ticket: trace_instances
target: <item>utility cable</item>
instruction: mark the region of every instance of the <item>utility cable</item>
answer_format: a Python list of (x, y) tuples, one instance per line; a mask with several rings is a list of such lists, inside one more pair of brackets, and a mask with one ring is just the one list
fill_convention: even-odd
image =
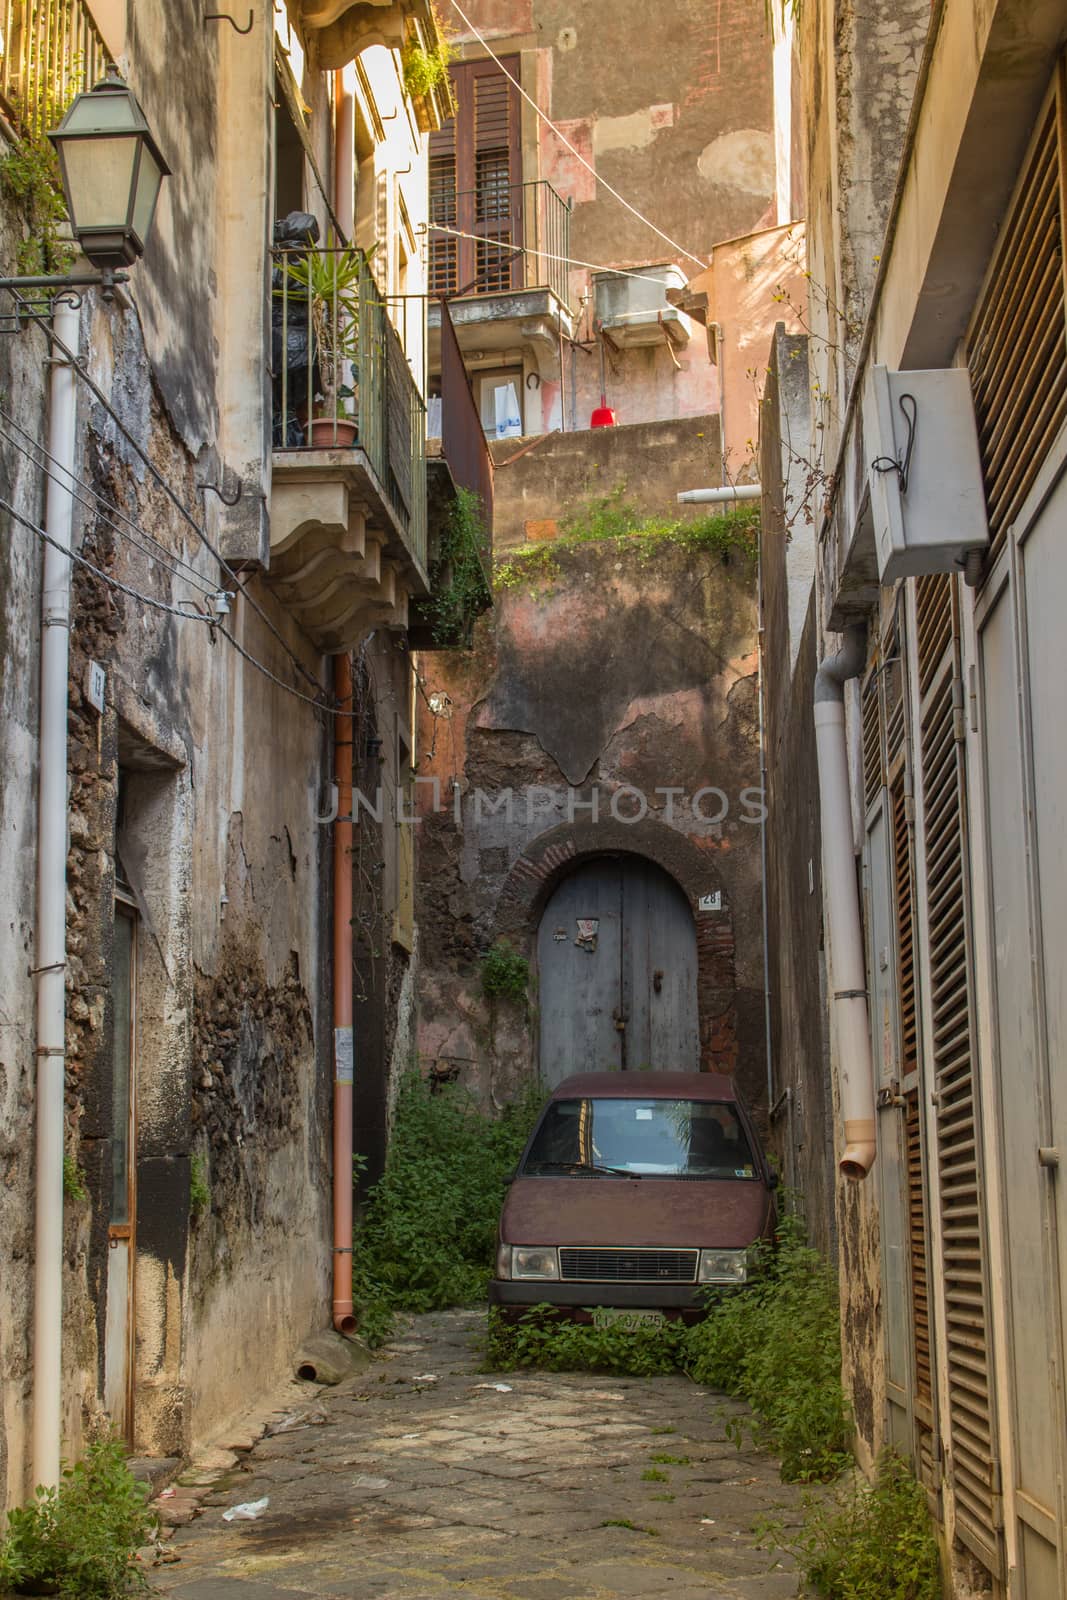
[(59, 350), (101, 405), (167, 497), (249, 604), (281, 645), (285, 653), (303, 677), (321, 691), (321, 685), (294, 653), (278, 627), (245, 586), (168, 483), (162, 474), (122, 421), (106, 396), (75, 354), (55, 332), (47, 317), (34, 309), (33, 304), (13, 288), (13, 293), (21, 313), (40, 327), (52, 346)]
[(675, 250), (704, 269), (707, 263), (671, 238), (627, 200), (603, 178), (560, 129), (547, 115), (503, 64), (481, 33), (465, 13), (457, 0), (451, 0), (452, 7), (490, 57), (533, 109), (537, 116), (556, 136), (585, 169), (590, 172), (599, 184), (631, 213)]
[[(204, 583), (202, 574), (179, 557), (169, 552), (149, 534), (75, 474), (68, 473), (44, 447), (9, 417), (0, 405), (0, 413), (31, 445), (38, 455), (34, 454), (4, 429), (0, 427), (0, 438), (24, 456), (40, 472), (62, 487), (97, 520), (103, 523), (117, 535), (143, 553), (149, 560), (162, 566), (178, 581), (186, 583), (208, 600), (217, 592)], [(52, 462), (59, 470), (54, 472), (45, 462)], [(143, 545), (137, 535), (150, 542)], [(113, 518), (120, 518), (125, 527)]]
[(552, 253), (526, 245), (516, 245), (504, 240), (490, 236), (476, 235), (453, 228), (443, 224), (429, 223), (429, 230), (457, 238), (484, 244), (518, 253), (533, 255), (546, 260), (607, 274), (611, 274), (653, 284), (660, 289), (664, 287), (662, 279), (630, 270), (604, 266)]

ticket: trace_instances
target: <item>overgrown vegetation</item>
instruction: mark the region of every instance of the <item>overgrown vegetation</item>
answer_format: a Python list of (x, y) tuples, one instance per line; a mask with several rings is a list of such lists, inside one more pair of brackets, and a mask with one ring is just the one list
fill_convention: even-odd
[(60, 234), (67, 217), (57, 159), (54, 151), (43, 135), (26, 133), (0, 160), (0, 187), (12, 203), (22, 222), (24, 234), (16, 249), (17, 271), (22, 275), (61, 273), (68, 270), (77, 252)]
[(650, 562), (667, 545), (689, 551), (713, 553), (725, 560), (736, 557), (749, 564), (755, 557), (759, 525), (759, 509), (754, 503), (728, 512), (691, 519), (648, 516), (625, 498), (621, 487), (610, 494), (582, 503), (561, 525), (559, 534), (549, 543), (528, 544), (509, 551), (494, 568), (494, 583), (498, 589), (533, 587), (553, 581), (561, 572), (558, 554), (588, 545), (612, 541), (622, 544), (640, 562)]
[(807, 1498), (804, 1522), (799, 1529), (771, 1522), (762, 1531), (795, 1557), (806, 1582), (828, 1600), (941, 1600), (938, 1552), (927, 1509), (925, 1493), (900, 1457), (888, 1452), (880, 1459), (874, 1484), (856, 1483), (830, 1501)]
[(210, 1207), (211, 1193), (208, 1178), (206, 1161), (203, 1156), (194, 1154), (191, 1158), (190, 1167), (190, 1183), (189, 1198), (190, 1210), (195, 1219)]
[(39, 1487), (30, 1505), (10, 1511), (6, 1533), (0, 1544), (0, 1589), (15, 1588), (38, 1593), (57, 1592), (74, 1600), (108, 1600), (128, 1594), (134, 1588), (147, 1588), (144, 1576), (131, 1560), (137, 1549), (148, 1541), (154, 1521), (146, 1506), (148, 1490), (130, 1475), (121, 1441), (112, 1439), (91, 1445), (83, 1461), (64, 1469), (58, 1489)]
[(841, 1355), (837, 1287), (832, 1269), (808, 1243), (798, 1216), (787, 1214), (780, 1221), (777, 1249), (761, 1248), (754, 1282), (747, 1290), (724, 1298), (711, 1316), (693, 1329), (689, 1342), (687, 1370), (695, 1380), (746, 1400), (752, 1414), (729, 1425), (737, 1442), (744, 1431), (782, 1456), (782, 1476), (791, 1481), (830, 1481), (850, 1462), (850, 1420), (840, 1376)]
[(414, 1071), (404, 1078), (399, 1092), (385, 1173), (371, 1192), (355, 1236), (354, 1281), (361, 1336), (375, 1346), (389, 1336), (396, 1311), (424, 1312), (446, 1306), (476, 1303), (483, 1298), (494, 1263), (497, 1220), (507, 1177), (514, 1170), (544, 1097), (535, 1083), (523, 1098), (494, 1119), (481, 1111), (470, 1094), (453, 1084), (435, 1088)]
[(469, 647), (475, 621), (493, 603), (486, 568), (489, 543), (480, 496), (460, 487), (440, 537), (438, 552), (430, 572), (431, 598), (427, 605), (434, 642), (440, 648)]
[(778, 1248), (763, 1247), (755, 1252), (755, 1281), (744, 1290), (720, 1295), (706, 1319), (688, 1329), (678, 1322), (654, 1323), (630, 1329), (558, 1321), (549, 1307), (541, 1307), (516, 1326), (490, 1313), (486, 1352), (492, 1368), (535, 1367), (551, 1370), (587, 1370), (644, 1376), (682, 1368), (693, 1380), (746, 1400), (751, 1414), (730, 1420), (727, 1431), (738, 1445), (746, 1434), (781, 1456), (783, 1479), (800, 1482), (833, 1480), (851, 1460), (849, 1416), (840, 1377), (840, 1344), (836, 1287), (831, 1269), (806, 1242), (800, 1220), (788, 1215), (780, 1224)]
[(527, 997), (530, 978), (529, 963), (520, 953), (516, 952), (507, 939), (499, 939), (482, 958), (481, 975), (483, 991), (490, 1001), (502, 998), (522, 1000)]
[(448, 68), (456, 53), (450, 39), (446, 34), (436, 8), (434, 6), (435, 36), (428, 49), (423, 48), (415, 38), (410, 38), (403, 50), (401, 59), (405, 90), (413, 99), (426, 98), (445, 86), (448, 80)]
[(65, 1199), (75, 1202), (83, 1202), (88, 1201), (89, 1195), (82, 1170), (77, 1161), (72, 1155), (65, 1153), (63, 1159), (63, 1193)]

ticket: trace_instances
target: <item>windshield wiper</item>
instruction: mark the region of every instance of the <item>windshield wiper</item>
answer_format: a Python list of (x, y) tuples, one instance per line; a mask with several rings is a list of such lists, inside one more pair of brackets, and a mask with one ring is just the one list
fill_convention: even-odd
[(625, 1168), (578, 1161), (539, 1161), (535, 1163), (537, 1171), (531, 1174), (527, 1167), (527, 1175), (537, 1175), (549, 1170), (554, 1171), (593, 1173), (599, 1175), (612, 1175), (639, 1178), (644, 1175), (632, 1172)]

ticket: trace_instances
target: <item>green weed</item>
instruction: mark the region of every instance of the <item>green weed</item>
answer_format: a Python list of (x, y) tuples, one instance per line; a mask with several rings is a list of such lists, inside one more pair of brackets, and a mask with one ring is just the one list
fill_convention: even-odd
[(111, 1600), (147, 1586), (143, 1574), (131, 1563), (135, 1551), (148, 1540), (154, 1521), (146, 1506), (148, 1490), (130, 1475), (121, 1441), (111, 1440), (91, 1444), (84, 1460), (64, 1469), (58, 1489), (39, 1487), (31, 1504), (11, 1511), (0, 1549), (0, 1589), (16, 1587), (37, 1592), (55, 1591), (74, 1600)]
[(190, 1210), (195, 1218), (210, 1207), (211, 1195), (206, 1160), (202, 1155), (192, 1155), (190, 1163), (190, 1183), (189, 1198)]
[(437, 552), (430, 571), (431, 597), (427, 604), (435, 644), (439, 647), (470, 647), (474, 622), (492, 603), (488, 574), (489, 536), (485, 528), (484, 512), (480, 497), (470, 490), (459, 488), (440, 535)]
[(75, 1202), (84, 1202), (89, 1200), (89, 1193), (86, 1186), (84, 1174), (76, 1159), (68, 1154), (64, 1154), (63, 1161), (63, 1193), (65, 1199)]
[(659, 1537), (659, 1529), (644, 1527), (624, 1518), (617, 1519), (607, 1519), (599, 1525), (603, 1528), (621, 1528), (655, 1537)]
[(666, 1483), (670, 1481), (669, 1475), (661, 1471), (654, 1467), (649, 1467), (644, 1470), (641, 1475), (641, 1480), (647, 1482)]
[(938, 1549), (932, 1531), (924, 1492), (900, 1458), (888, 1452), (880, 1459), (874, 1483), (855, 1485), (829, 1503), (810, 1496), (805, 1501), (805, 1521), (799, 1530), (774, 1523), (765, 1525), (761, 1533), (794, 1556), (807, 1583), (828, 1600), (941, 1600)]
[(389, 1338), (395, 1311), (423, 1312), (451, 1305), (472, 1304), (483, 1298), (494, 1260), (497, 1220), (506, 1177), (514, 1170), (544, 1096), (538, 1084), (497, 1119), (485, 1115), (466, 1092), (453, 1085), (435, 1090), (416, 1072), (406, 1075), (400, 1087), (385, 1172), (370, 1194), (355, 1235), (354, 1287), (362, 1337), (373, 1346)]
[(528, 961), (504, 939), (499, 939), (484, 956), (481, 965), (482, 990), (490, 1000), (500, 998), (523, 999), (527, 996), (530, 976)]
[(691, 1464), (689, 1456), (676, 1456), (671, 1454), (659, 1452), (661, 1453), (653, 1453), (650, 1458), (652, 1462), (665, 1465), (671, 1465), (688, 1466)]
[(486, 1348), (487, 1365), (494, 1370), (529, 1367), (555, 1371), (581, 1370), (647, 1376), (675, 1371), (683, 1362), (685, 1331), (681, 1323), (652, 1324), (632, 1329), (613, 1327), (602, 1328), (558, 1319), (549, 1305), (535, 1307), (518, 1323), (508, 1322), (490, 1310)]

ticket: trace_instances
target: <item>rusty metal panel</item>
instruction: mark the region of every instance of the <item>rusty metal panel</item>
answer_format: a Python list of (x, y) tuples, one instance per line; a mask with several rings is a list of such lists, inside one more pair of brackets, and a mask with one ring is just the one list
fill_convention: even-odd
[[(476, 495), (481, 502), (485, 531), (491, 536), (493, 521), (493, 464), (447, 303), (442, 300), (440, 323), (441, 349), (441, 408), (442, 452), (455, 482)], [(491, 548), (484, 552), (487, 569), (491, 559)]]

